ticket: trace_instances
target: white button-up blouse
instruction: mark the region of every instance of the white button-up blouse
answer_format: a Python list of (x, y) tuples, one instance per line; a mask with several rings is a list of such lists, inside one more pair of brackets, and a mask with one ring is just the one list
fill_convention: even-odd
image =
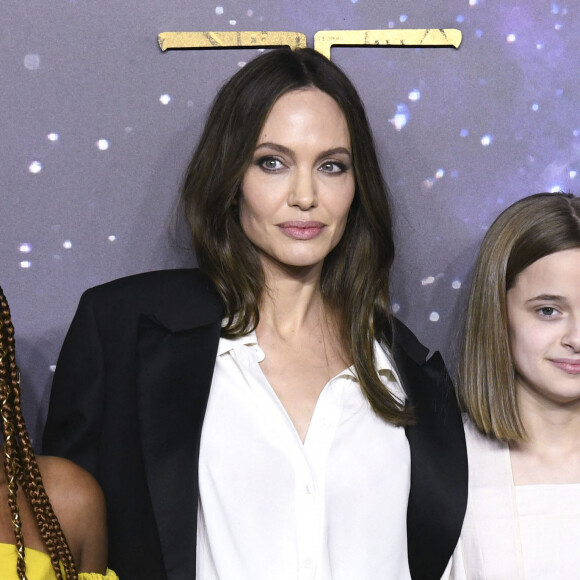
[[(297, 580), (410, 579), (407, 557), (406, 517), (410, 480), (410, 451), (404, 428), (394, 426), (376, 415), (361, 390), (352, 368), (346, 369), (326, 383), (317, 402), (305, 441), (301, 441), (290, 418), (259, 367), (264, 355), (253, 333), (237, 340), (220, 339), (214, 374), (202, 432), (199, 466), (199, 491), (197, 554), (197, 577), (203, 580)], [(375, 354), (377, 369), (385, 386), (402, 401), (405, 397), (388, 354), (376, 342)]]

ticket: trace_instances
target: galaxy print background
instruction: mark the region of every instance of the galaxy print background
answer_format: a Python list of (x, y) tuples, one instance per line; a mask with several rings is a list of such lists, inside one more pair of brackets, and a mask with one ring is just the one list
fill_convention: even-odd
[(488, 225), (503, 208), (524, 195), (547, 190), (580, 191), (580, 2), (457, 0), (335, 0), (331, 2), (246, 0), (116, 0), (3, 0), (1, 10), (0, 279), (12, 308), (24, 394), (24, 407), (33, 440), (39, 441), (59, 349), (82, 292), (90, 286), (140, 271), (195, 265), (184, 233), (173, 225), (176, 194), (210, 104), (219, 86), (256, 54), (256, 50), (205, 50), (160, 52), (156, 36), (161, 31), (282, 30), (305, 32), (312, 46), (314, 32), (322, 29), (458, 28), (464, 33), (461, 48), (333, 48), (332, 57), (351, 77), (365, 101), (394, 205), (397, 235), (397, 257), (392, 283), (394, 310), (430, 348), (441, 350), (453, 367), (456, 336), (476, 249)]

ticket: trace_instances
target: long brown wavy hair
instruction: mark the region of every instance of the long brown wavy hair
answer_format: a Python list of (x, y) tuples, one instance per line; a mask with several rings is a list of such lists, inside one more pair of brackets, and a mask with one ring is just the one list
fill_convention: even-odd
[(343, 238), (325, 260), (321, 277), (321, 292), (324, 303), (333, 312), (338, 313), (338, 326), (345, 350), (352, 358), (361, 388), (375, 411), (386, 420), (399, 425), (409, 423), (411, 413), (384, 387), (375, 369), (373, 343), (376, 338), (391, 347), (392, 325), (389, 296), (389, 272), (395, 255), (388, 190), (381, 173), (372, 135), (364, 107), (355, 88), (341, 69), (312, 49), (293, 50), (281, 48), (263, 54), (247, 64), (221, 88), (212, 106), (204, 130), (185, 177), (181, 199), (192, 233), (198, 263), (215, 285), (224, 302), (226, 323), (222, 334), (227, 337), (239, 337), (255, 329), (258, 323), (260, 301), (265, 289), (265, 278), (258, 253), (241, 228), (238, 213), (238, 198), (243, 177), (250, 163), (261, 128), (276, 101), (288, 92), (314, 86), (334, 99), (345, 116), (350, 134), (356, 189)]
[[(8, 489), (8, 501), (13, 523), (17, 553), (17, 575), (22, 580), (26, 578), (25, 548), (17, 499), (19, 486), (31, 508), (43, 541), (50, 556), (53, 569), (58, 580), (74, 580), (78, 578), (74, 561), (66, 539), (46, 493), (38, 465), (24, 421), (21, 408), (20, 373), (16, 364), (14, 331), (9, 306), (3, 291), (0, 286), (0, 411), (4, 441), (4, 467)], [(64, 578), (61, 569), (61, 564), (65, 574)]]
[(516, 373), (510, 346), (507, 307), (507, 293), (516, 283), (518, 275), (537, 260), (557, 252), (580, 247), (580, 198), (564, 193), (539, 193), (522, 199), (507, 208), (494, 222), (484, 237), (476, 263), (472, 280), (464, 328), (458, 371), (457, 389), (461, 405), (481, 432), (497, 439), (508, 441), (521, 441), (527, 437), (519, 414), (516, 392)]

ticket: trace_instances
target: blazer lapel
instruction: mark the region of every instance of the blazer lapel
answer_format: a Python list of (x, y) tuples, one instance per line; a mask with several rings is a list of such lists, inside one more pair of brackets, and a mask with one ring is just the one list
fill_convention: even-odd
[(455, 548), (461, 530), (467, 502), (467, 458), (463, 426), (453, 387), (440, 354), (436, 353), (426, 362), (420, 360), (422, 347), (414, 337), (410, 345), (405, 332), (398, 333), (399, 327), (394, 337), (393, 356), (405, 390), (416, 417), (416, 424), (406, 427), (406, 434), (411, 448), (411, 485), (407, 515), (408, 555), (412, 580), (439, 580), (442, 575)]
[(172, 331), (153, 318), (143, 315), (140, 321), (137, 356), (138, 409), (145, 469), (167, 575), (170, 580), (191, 580), (195, 577), (196, 535), (198, 497), (198, 461), (201, 430), (211, 383), (221, 328), (220, 319), (189, 329)]

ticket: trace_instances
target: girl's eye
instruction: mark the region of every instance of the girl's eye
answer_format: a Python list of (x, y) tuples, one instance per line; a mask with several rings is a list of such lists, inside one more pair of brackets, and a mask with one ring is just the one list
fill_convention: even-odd
[(281, 161), (274, 157), (265, 157), (258, 160), (258, 165), (264, 169), (268, 171), (276, 171), (282, 169), (283, 165)]
[(343, 173), (347, 170), (347, 166), (343, 163), (338, 161), (326, 161), (320, 166), (320, 170), (326, 173), (337, 174)]
[(557, 311), (554, 307), (546, 306), (541, 308), (538, 311), (540, 315), (546, 318), (550, 318), (554, 316), (557, 312)]

